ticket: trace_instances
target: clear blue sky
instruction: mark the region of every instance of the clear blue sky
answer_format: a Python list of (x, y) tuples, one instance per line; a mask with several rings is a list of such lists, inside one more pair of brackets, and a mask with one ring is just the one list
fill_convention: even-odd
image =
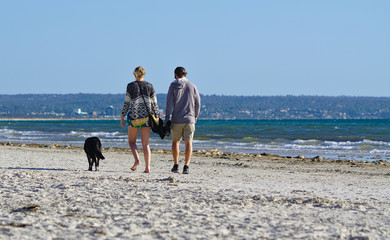
[(165, 93), (173, 77), (175, 66), (184, 66), (189, 73), (187, 77), (196, 84), (200, 93), (223, 95), (268, 95), (390, 96), (390, 0), (329, 0), (325, 1), (301, 0), (250, 1), (246, 0), (148, 1), (100, 1), (94, 0), (40, 1), (0, 0), (0, 94), (45, 93), (124, 93), (127, 83), (133, 80), (132, 72), (136, 66), (141, 65), (147, 70), (146, 80), (153, 84), (157, 93)]

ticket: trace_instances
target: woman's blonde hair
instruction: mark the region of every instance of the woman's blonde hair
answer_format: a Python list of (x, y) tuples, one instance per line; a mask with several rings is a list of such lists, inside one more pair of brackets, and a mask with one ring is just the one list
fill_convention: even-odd
[(143, 78), (146, 74), (146, 73), (143, 67), (141, 66), (137, 66), (139, 67), (136, 67), (133, 73), (137, 79), (139, 78)]

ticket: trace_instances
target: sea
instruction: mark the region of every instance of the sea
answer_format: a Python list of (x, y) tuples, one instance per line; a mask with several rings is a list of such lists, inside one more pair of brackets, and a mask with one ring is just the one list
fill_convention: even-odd
[[(249, 153), (257, 154), (266, 153), (275, 154), (283, 156), (294, 156), (303, 155), (307, 157), (321, 156), (333, 160), (375, 161), (380, 160), (390, 161), (390, 120), (198, 120), (193, 145), (194, 150), (209, 149), (215, 148), (224, 152)], [(128, 148), (127, 135), (127, 129), (120, 127), (120, 120), (22, 120), (14, 121), (2, 120), (0, 124), (0, 142), (26, 143), (27, 144), (34, 143), (50, 145), (54, 144), (76, 146), (82, 146), (87, 137), (96, 136), (100, 138), (104, 147)], [(157, 134), (151, 133), (150, 146), (154, 149), (171, 149), (171, 141), (169, 137), (161, 140)], [(184, 151), (184, 144), (182, 144), (180, 149)]]

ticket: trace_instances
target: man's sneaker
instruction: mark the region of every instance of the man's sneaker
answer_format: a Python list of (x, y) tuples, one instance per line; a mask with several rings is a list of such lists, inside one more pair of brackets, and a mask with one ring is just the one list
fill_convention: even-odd
[(178, 168), (179, 167), (178, 164), (174, 164), (173, 169), (172, 167), (171, 172), (175, 173), (179, 173)]
[(183, 174), (189, 174), (189, 168), (186, 164), (183, 168)]

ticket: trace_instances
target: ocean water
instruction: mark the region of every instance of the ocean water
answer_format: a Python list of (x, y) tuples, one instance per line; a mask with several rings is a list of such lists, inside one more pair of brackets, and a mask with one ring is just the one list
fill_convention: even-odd
[[(372, 161), (380, 159), (390, 161), (390, 120), (199, 120), (196, 127), (195, 137), (193, 146), (195, 150), (216, 148), (225, 152), (255, 153), (259, 154), (263, 152), (288, 156), (296, 156), (301, 154), (308, 157), (313, 157), (319, 155), (332, 159), (343, 159), (367, 161)], [(116, 147), (127, 148), (127, 128), (123, 129), (118, 120), (50, 120), (45, 121), (0, 121), (0, 142), (34, 143), (79, 146), (83, 145), (85, 138), (92, 136), (98, 136), (101, 140), (104, 147)], [(152, 132), (150, 142), (151, 148), (158, 149), (170, 149), (170, 138), (162, 140)]]

